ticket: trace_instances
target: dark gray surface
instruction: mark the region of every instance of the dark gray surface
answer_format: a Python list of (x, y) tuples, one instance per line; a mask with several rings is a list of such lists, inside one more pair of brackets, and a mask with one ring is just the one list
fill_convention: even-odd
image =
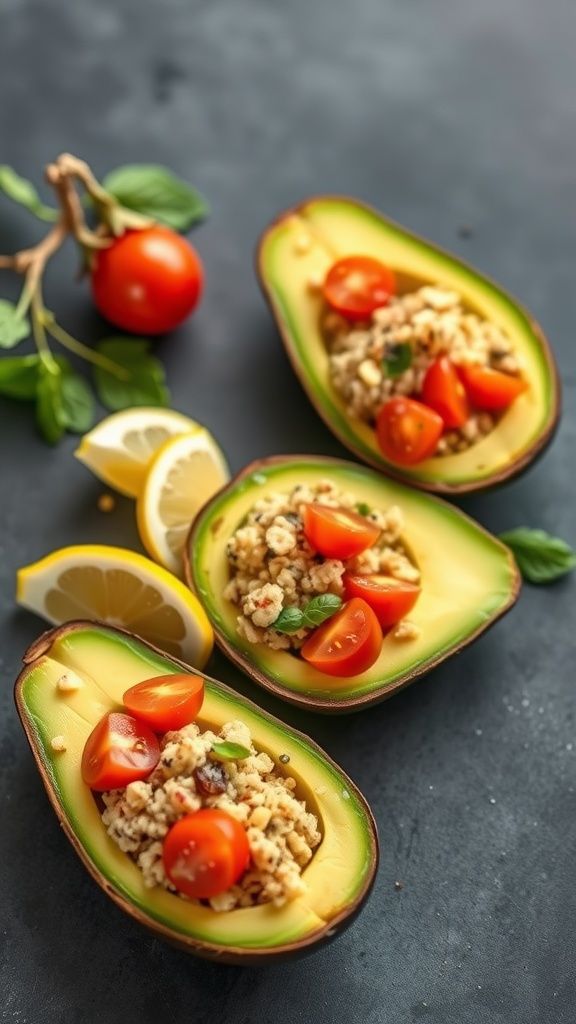
[[(576, 90), (576, 8), (571, 0), (489, 0), (475, 5), (452, 0), (322, 0), (224, 0), (144, 2), (140, 0), (0, 0), (0, 160), (39, 180), (42, 165), (66, 148), (89, 160), (98, 175), (123, 162), (161, 161), (199, 186), (213, 203), (212, 219), (194, 235), (208, 273), (205, 299), (193, 321), (159, 344), (177, 407), (211, 427), (236, 470), (255, 457), (294, 450), (346, 455), (309, 406), (290, 369), (255, 281), (251, 257), (259, 231), (279, 209), (318, 191), (353, 194), (472, 262), (528, 304), (551, 340), (564, 381), (565, 415), (553, 447), (525, 477), (497, 493), (460, 503), (494, 532), (521, 524), (543, 527), (575, 543), (574, 404)], [(138, 1021), (207, 1024), (327, 1024), (363, 1021), (367, 1024), (559, 1024), (576, 1020), (574, 877), (575, 871), (574, 580), (543, 590), (525, 587), (516, 609), (476, 644), (388, 703), (344, 719), (320, 719), (275, 701), (244, 680), (217, 654), (208, 668), (317, 739), (356, 781), (373, 806), (381, 834), (382, 864), (371, 900), (359, 919), (337, 942), (300, 963), (259, 971), (208, 965), (169, 948), (140, 931), (95, 887), (56, 824), (16, 717), (11, 692), (23, 650), (44, 625), (14, 606), (15, 570), (71, 541), (116, 543), (140, 549), (131, 501), (122, 499), (109, 517), (95, 511), (100, 484), (72, 456), (73, 438), (50, 451), (34, 432), (29, 408), (0, 402), (0, 616), (1, 639), (0, 874), (3, 1019), (17, 1024)], [(105, 333), (82, 286), (75, 285), (72, 250), (48, 274), (47, 298), (66, 326), (90, 341)], [(0, 252), (34, 240), (36, 228), (25, 214), (0, 199)], [(2, 274), (3, 295), (14, 284)]]

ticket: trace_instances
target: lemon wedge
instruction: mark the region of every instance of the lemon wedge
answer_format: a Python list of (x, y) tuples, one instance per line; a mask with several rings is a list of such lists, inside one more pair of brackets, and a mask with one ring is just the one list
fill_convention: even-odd
[(177, 576), (183, 575), (183, 548), (189, 528), (198, 511), (229, 479), (230, 475), (225, 456), (208, 430), (201, 429), (169, 439), (158, 451), (151, 462), (136, 505), (137, 523), (142, 542), (151, 557)]
[(98, 545), (78, 545), (58, 549), (39, 561), (22, 568), (17, 573), (17, 603), (57, 625), (76, 619), (95, 620), (129, 630), (155, 646), (197, 668), (203, 667), (212, 651), (213, 631), (205, 612), (198, 600), (181, 581), (143, 555), (118, 547)]
[(82, 462), (102, 481), (124, 495), (135, 498), (141, 490), (150, 461), (161, 445), (176, 435), (202, 429), (198, 423), (181, 413), (162, 407), (134, 407), (109, 415), (84, 436), (74, 454)]

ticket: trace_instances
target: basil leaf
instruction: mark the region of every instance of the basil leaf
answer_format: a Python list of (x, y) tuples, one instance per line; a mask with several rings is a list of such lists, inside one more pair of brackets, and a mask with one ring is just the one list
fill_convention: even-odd
[(301, 609), (294, 607), (287, 607), (282, 609), (278, 617), (272, 624), (272, 628), (281, 633), (292, 633), (298, 631), (304, 624), (304, 614)]
[(576, 554), (568, 544), (559, 538), (554, 537), (542, 530), (521, 527), (500, 534), (500, 539), (511, 548), (523, 577), (528, 581), (535, 584), (545, 584), (553, 582), (574, 569), (576, 565)]
[(241, 744), (227, 741), (215, 742), (211, 745), (211, 756), (218, 760), (241, 760), (245, 759), (251, 755), (251, 751)]
[(8, 349), (15, 347), (21, 341), (28, 337), (30, 333), (30, 324), (27, 318), (18, 313), (16, 305), (8, 300), (0, 300), (0, 347)]
[(385, 345), (384, 354), (382, 362), (382, 368), (388, 377), (392, 378), (396, 378), (402, 375), (411, 365), (413, 352), (410, 343), (405, 343), (389, 344)]
[(40, 358), (37, 354), (18, 357), (5, 357), (0, 360), (0, 395), (23, 400), (35, 400), (38, 382)]
[(367, 516), (370, 514), (371, 510), (370, 506), (363, 502), (359, 502), (356, 506), (357, 511), (360, 515)]
[(84, 433), (92, 427), (95, 414), (95, 404), (91, 390), (87, 382), (79, 375), (71, 371), (62, 376), (62, 410), (64, 422), (68, 430), (77, 433)]
[(21, 176), (8, 165), (0, 165), (0, 188), (9, 198), (23, 206), (43, 221), (54, 221), (58, 219), (58, 211), (45, 205), (41, 200), (33, 184)]
[(103, 179), (102, 186), (124, 206), (154, 219), (178, 231), (186, 231), (194, 224), (206, 218), (209, 212), (208, 204), (201, 195), (163, 166), (157, 165), (125, 165), (111, 172)]
[(37, 388), (36, 415), (38, 426), (44, 438), (51, 444), (56, 444), (64, 434), (66, 429), (62, 392), (62, 374), (60, 368), (55, 364), (48, 365), (41, 359), (39, 366), (39, 376)]
[(313, 627), (317, 626), (333, 615), (339, 610), (343, 603), (341, 598), (334, 594), (326, 593), (315, 597), (307, 604), (303, 612), (304, 620), (304, 625)]
[(163, 364), (155, 357), (148, 354), (152, 343), (146, 339), (119, 337), (102, 340), (96, 347), (99, 352), (120, 366), (126, 373), (126, 379), (100, 367), (95, 367), (93, 372), (95, 385), (98, 396), (103, 405), (112, 412), (133, 406), (142, 405), (167, 406), (170, 400), (170, 394), (165, 384), (165, 374)]

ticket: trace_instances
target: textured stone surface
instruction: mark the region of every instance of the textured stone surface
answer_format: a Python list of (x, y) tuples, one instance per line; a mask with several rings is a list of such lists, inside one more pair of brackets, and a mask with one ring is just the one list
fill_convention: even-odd
[[(192, 321), (158, 345), (173, 389), (173, 405), (211, 427), (236, 469), (260, 455), (297, 450), (347, 455), (315, 415), (290, 369), (253, 273), (253, 249), (260, 231), (277, 210), (310, 194), (328, 190), (356, 195), (479, 267), (527, 303), (550, 337), (563, 376), (566, 412), (552, 449), (525, 477), (497, 493), (460, 502), (494, 532), (522, 524), (543, 527), (574, 542), (575, 473), (574, 354), (576, 205), (575, 6), (567, 0), (488, 0), (475, 6), (452, 0), (330, 0), (216, 0), (98, 0), (0, 0), (0, 159), (40, 182), (42, 165), (65, 148), (84, 156), (99, 175), (123, 162), (162, 161), (203, 190), (213, 205), (212, 217), (193, 236), (208, 271), (205, 301)], [(375, 892), (362, 915), (339, 941), (303, 962), (259, 972), (207, 965), (174, 951), (139, 931), (93, 884), (55, 823), (13, 709), (11, 690), (22, 652), (44, 625), (13, 605), (15, 569), (64, 544), (94, 541), (140, 547), (129, 500), (104, 517), (95, 506), (102, 487), (72, 456), (73, 437), (51, 451), (36, 435), (28, 407), (0, 402), (0, 734), (0, 875), (3, 1019), (18, 1024), (128, 1021), (207, 1024), (381, 1024), (572, 1024), (576, 999), (574, 972), (575, 764), (573, 660), (574, 579), (544, 591), (526, 587), (515, 610), (476, 644), (388, 703), (346, 719), (321, 719), (273, 701), (215, 655), (209, 669), (315, 737), (349, 772), (372, 804), (382, 836), (382, 864)], [(57, 260), (46, 281), (47, 301), (67, 327), (90, 342), (106, 329), (92, 311), (84, 286), (75, 285), (73, 251)], [(38, 229), (28, 216), (0, 197), (0, 252), (34, 240)], [(2, 274), (3, 295), (15, 294), (15, 283)]]

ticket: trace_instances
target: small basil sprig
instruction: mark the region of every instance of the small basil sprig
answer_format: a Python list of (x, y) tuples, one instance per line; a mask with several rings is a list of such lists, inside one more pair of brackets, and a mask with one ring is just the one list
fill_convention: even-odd
[(228, 741), (213, 742), (210, 750), (211, 756), (217, 760), (243, 760), (247, 758), (251, 755), (251, 751), (243, 745), (239, 743)]
[(549, 534), (545, 530), (520, 527), (500, 534), (500, 539), (512, 550), (521, 573), (528, 582), (535, 584), (547, 584), (555, 581), (576, 568), (576, 554), (566, 542)]
[(282, 633), (293, 633), (304, 627), (316, 627), (329, 618), (342, 606), (342, 599), (335, 594), (323, 594), (315, 597), (302, 609), (291, 607), (284, 608), (272, 625), (275, 630)]
[(207, 217), (209, 212), (208, 204), (202, 195), (166, 168), (158, 165), (138, 165), (123, 166), (107, 174), (102, 181), (103, 188), (117, 200), (122, 206), (162, 223), (178, 231), (186, 231)]
[(382, 369), (386, 376), (393, 379), (402, 375), (411, 365), (413, 354), (411, 344), (407, 343), (394, 343), (385, 345), (382, 363)]

